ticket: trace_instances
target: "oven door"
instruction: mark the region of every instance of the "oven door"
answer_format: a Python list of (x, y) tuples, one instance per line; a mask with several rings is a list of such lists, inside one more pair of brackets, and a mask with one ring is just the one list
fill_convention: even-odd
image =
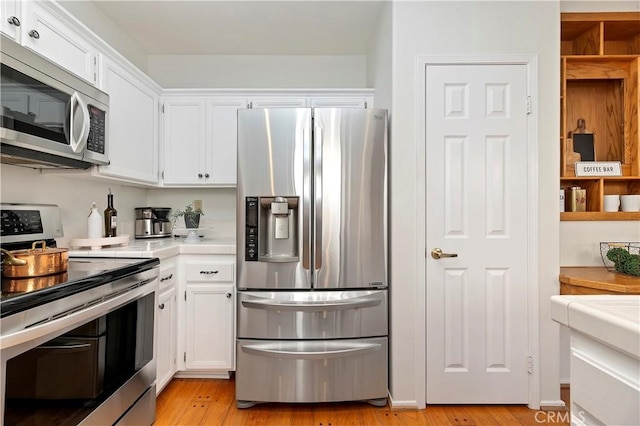
[[(137, 413), (134, 418), (143, 419), (142, 423), (151, 424), (155, 418), (155, 392), (148, 393), (155, 385), (156, 367), (154, 355), (155, 309), (157, 303), (158, 267), (58, 300), (68, 304), (68, 311), (59, 314), (49, 313), (50, 318), (38, 321), (19, 330), (2, 336), (0, 343), (2, 363), (0, 371), (2, 390), (0, 411), (4, 424), (47, 424), (53, 418), (60, 424), (115, 424), (130, 411)], [(35, 311), (57, 303), (51, 303), (12, 315), (27, 318), (37, 318)], [(88, 301), (78, 306), (77, 298), (83, 298)], [(146, 408), (142, 410), (137, 405), (142, 399)], [(84, 293), (94, 292), (88, 300)], [(152, 401), (143, 395), (153, 395)], [(8, 321), (5, 330), (11, 330)], [(11, 319), (2, 318), (3, 324)]]

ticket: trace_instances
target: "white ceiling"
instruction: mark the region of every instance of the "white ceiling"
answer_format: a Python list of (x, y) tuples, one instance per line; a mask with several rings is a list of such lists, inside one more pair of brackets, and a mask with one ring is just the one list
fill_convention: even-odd
[(178, 54), (207, 55), (361, 55), (367, 52), (384, 0), (351, 1), (318, 1), (306, 0), (284, 1), (246, 1), (242, 0), (222, 1), (218, 0), (196, 1), (181, 0), (167, 1), (133, 1), (99, 0), (93, 2), (149, 55)]

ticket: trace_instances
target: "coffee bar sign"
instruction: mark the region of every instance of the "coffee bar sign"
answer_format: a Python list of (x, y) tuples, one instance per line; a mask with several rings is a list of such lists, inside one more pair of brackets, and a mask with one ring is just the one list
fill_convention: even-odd
[(600, 161), (589, 161), (585, 162), (575, 162), (575, 176), (622, 176), (621, 165), (619, 161), (606, 162)]

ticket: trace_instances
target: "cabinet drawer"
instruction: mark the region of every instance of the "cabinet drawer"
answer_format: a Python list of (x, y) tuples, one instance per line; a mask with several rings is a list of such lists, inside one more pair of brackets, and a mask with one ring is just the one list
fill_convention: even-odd
[(231, 261), (227, 263), (223, 262), (193, 261), (188, 261), (186, 264), (186, 280), (189, 282), (233, 282), (234, 278), (234, 265)]
[(162, 290), (169, 287), (174, 286), (177, 281), (177, 269), (175, 261), (169, 262), (166, 266), (164, 260), (161, 264), (159, 275), (159, 289)]

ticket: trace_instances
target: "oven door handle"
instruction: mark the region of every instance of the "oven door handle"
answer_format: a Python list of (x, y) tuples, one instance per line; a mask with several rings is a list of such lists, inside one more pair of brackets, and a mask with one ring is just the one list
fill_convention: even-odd
[(89, 349), (92, 346), (91, 343), (83, 343), (71, 342), (67, 344), (57, 342), (53, 342), (50, 344), (46, 344), (38, 346), (37, 349), (58, 350), (62, 350), (72, 352), (77, 352)]

